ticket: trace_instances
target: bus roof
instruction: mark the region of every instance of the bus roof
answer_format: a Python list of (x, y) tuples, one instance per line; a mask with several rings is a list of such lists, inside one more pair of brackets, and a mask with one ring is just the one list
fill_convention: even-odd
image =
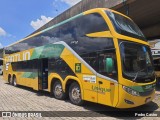
[[(21, 42), (28, 39), (38, 35), (53, 28), (55, 27), (53, 26), (58, 26), (63, 23), (66, 22), (67, 22), (77, 17), (86, 12), (91, 12), (89, 11), (93, 12), (91, 11), (102, 10), (108, 10), (115, 13), (119, 14), (129, 19), (131, 19), (129, 17), (125, 16), (125, 15), (113, 10), (106, 8), (96, 8), (92, 9), (85, 11), (84, 12), (77, 15), (73, 16), (70, 18), (60, 22), (60, 23), (50, 25), (49, 27), (37, 32), (26, 37), (22, 39), (7, 46), (6, 49), (7, 47), (11, 47), (11, 46)], [(54, 19), (50, 20), (53, 21), (54, 21)], [(48, 24), (47, 22), (46, 24)]]

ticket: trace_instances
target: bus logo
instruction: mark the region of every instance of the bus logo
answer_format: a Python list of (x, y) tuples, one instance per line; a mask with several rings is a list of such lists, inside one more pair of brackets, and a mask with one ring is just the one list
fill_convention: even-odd
[(75, 72), (77, 73), (81, 73), (81, 63), (75, 63)]
[(11, 112), (2, 112), (2, 117), (11, 117)]

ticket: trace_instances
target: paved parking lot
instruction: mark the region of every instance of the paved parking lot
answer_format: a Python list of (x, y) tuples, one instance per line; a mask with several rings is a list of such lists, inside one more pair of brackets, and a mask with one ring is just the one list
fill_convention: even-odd
[[(63, 115), (57, 118), (58, 117), (50, 117), (40, 118), (43, 119), (68, 119), (70, 120), (74, 118), (75, 119), (92, 119), (91, 117), (82, 117), (77, 118), (73, 117), (73, 114), (83, 114), (84, 111), (87, 111), (89, 115), (90, 116), (90, 114), (96, 114), (101, 116), (102, 114), (102, 117), (95, 117), (94, 119), (98, 119), (96, 120), (103, 119), (117, 119), (116, 115), (105, 112), (106, 113), (97, 112), (106, 110), (109, 111), (113, 111), (111, 110), (117, 111), (117, 109), (101, 105), (92, 103), (86, 102), (84, 106), (77, 106), (70, 103), (69, 100), (61, 101), (62, 100), (57, 100), (54, 98), (50, 97), (50, 94), (47, 92), (38, 92), (33, 90), (29, 88), (20, 86), (16, 87), (10, 85), (5, 82), (1, 76), (0, 78), (0, 111), (47, 111), (54, 111), (56, 115), (56, 111), (81, 111), (80, 113), (76, 112), (70, 112), (70, 113), (72, 117), (67, 117), (62, 117)], [(128, 109), (128, 111), (139, 111), (143, 110), (152, 111), (160, 111), (160, 107), (159, 109), (160, 103), (160, 95), (158, 91), (153, 102), (149, 103), (149, 104), (141, 106), (136, 108)], [(141, 117), (139, 118), (146, 119), (150, 119), (150, 117)], [(20, 119), (22, 118), (14, 117), (16, 118), (11, 118), (14, 119)], [(37, 119), (35, 118), (24, 118), (27, 119)], [(157, 119), (159, 118), (154, 117), (153, 119)], [(2, 118), (5, 119), (12, 119), (10, 118)], [(65, 116), (66, 113), (63, 113), (64, 115)], [(38, 120), (40, 119), (38, 118), (37, 118)]]

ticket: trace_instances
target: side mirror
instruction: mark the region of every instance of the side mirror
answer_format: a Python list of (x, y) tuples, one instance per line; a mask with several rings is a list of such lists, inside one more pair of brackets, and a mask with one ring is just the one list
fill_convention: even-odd
[(107, 74), (108, 73), (112, 73), (112, 72), (114, 68), (114, 63), (112, 58), (106, 58), (105, 62), (106, 61), (105, 65), (106, 69)]

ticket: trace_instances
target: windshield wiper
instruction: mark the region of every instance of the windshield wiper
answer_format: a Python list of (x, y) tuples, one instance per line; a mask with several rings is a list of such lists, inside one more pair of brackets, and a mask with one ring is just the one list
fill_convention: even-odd
[[(147, 70), (148, 71), (148, 67), (147, 65), (144, 69), (139, 70), (136, 74), (136, 75), (133, 80), (134, 82), (138, 76), (138, 74), (142, 71), (147, 69)], [(151, 74), (151, 75), (154, 74), (154, 69)], [(147, 72), (147, 74), (149, 73)]]
[(143, 69), (142, 69), (137, 72), (135, 77), (134, 77), (133, 81), (135, 81), (139, 73), (147, 68), (147, 67)]

